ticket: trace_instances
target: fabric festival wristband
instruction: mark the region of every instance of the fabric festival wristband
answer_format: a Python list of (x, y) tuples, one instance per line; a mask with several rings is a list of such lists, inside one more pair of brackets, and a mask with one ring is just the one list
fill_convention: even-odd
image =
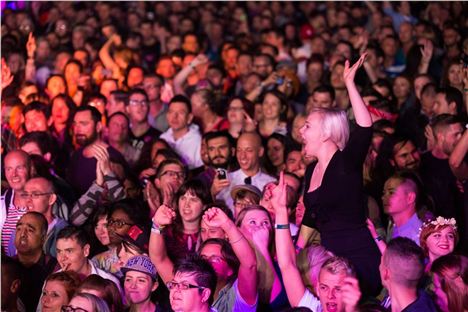
[(154, 223), (152, 223), (152, 225), (151, 232), (154, 233), (158, 234), (162, 234), (163, 227), (161, 227)]
[(275, 229), (289, 229), (289, 224), (275, 224)]

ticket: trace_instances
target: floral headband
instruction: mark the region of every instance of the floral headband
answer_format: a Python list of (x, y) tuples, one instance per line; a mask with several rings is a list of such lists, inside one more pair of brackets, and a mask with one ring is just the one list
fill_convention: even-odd
[(441, 216), (439, 216), (434, 220), (426, 222), (425, 221), (419, 230), (420, 233), (424, 228), (425, 228), (430, 225), (434, 225), (437, 227), (436, 228), (440, 226), (444, 226), (448, 225), (453, 227), (454, 230), (457, 230), (457, 227), (455, 218), (446, 219)]

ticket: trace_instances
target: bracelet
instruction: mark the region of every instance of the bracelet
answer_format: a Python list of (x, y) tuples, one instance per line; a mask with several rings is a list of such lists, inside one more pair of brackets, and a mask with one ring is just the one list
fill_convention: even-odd
[(241, 234), (240, 238), (233, 242), (230, 242), (230, 244), (234, 244), (239, 242), (245, 237), (242, 235)]
[(380, 236), (375, 237), (374, 239), (376, 242), (383, 241), (383, 237), (379, 235)]
[(275, 224), (274, 228), (277, 229), (289, 229), (289, 226), (291, 225), (287, 224)]
[(153, 222), (152, 224), (151, 231), (153, 233), (161, 235), (162, 233), (162, 229), (163, 231), (164, 227), (161, 227), (157, 225), (157, 224)]

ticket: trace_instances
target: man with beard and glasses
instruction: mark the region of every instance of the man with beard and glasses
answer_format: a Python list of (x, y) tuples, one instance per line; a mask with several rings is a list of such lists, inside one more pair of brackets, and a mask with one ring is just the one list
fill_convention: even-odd
[(96, 170), (97, 160), (102, 158), (102, 150), (106, 149), (111, 159), (118, 159), (120, 163), (126, 163), (122, 155), (117, 150), (106, 144), (99, 138), (103, 127), (101, 121), (101, 115), (95, 107), (87, 106), (80, 106), (74, 115), (72, 128), (73, 132), (73, 139), (77, 150), (72, 154), (69, 165), (67, 175), (67, 180), (79, 197), (86, 192), (96, 178)]
[(219, 178), (221, 172), (229, 172), (236, 168), (234, 140), (230, 134), (226, 131), (218, 131), (214, 132), (209, 132), (204, 135), (209, 162), (208, 166), (198, 177), (208, 188), (215, 184), (214, 188), (223, 188), (228, 185), (229, 181), (225, 178)]

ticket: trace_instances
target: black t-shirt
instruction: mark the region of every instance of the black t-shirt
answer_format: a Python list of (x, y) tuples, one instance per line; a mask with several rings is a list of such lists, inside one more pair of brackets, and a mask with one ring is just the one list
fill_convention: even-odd
[(137, 137), (130, 131), (129, 135), (130, 139), (130, 144), (135, 148), (141, 151), (147, 143), (148, 144), (149, 144), (155, 140), (160, 136), (161, 132), (158, 130), (152, 127), (150, 127), (145, 133)]
[(422, 290), (418, 292), (418, 298), (404, 309), (400, 312), (436, 312), (437, 310), (432, 300), (426, 292)]
[(22, 283), (20, 289), (19, 297), (22, 301), (25, 306), (27, 312), (35, 312), (42, 292), (42, 287), (46, 278), (57, 268), (57, 260), (51, 256), (47, 256), (43, 255), (38, 262), (31, 266), (27, 267), (22, 266), (23, 274), (24, 278), (22, 279)]
[(434, 202), (435, 214), (437, 216), (442, 216), (446, 218), (460, 218), (459, 214), (462, 210), (462, 195), (457, 186), (457, 180), (450, 168), (448, 159), (440, 159), (433, 156), (431, 152), (428, 152), (422, 155), (420, 169), (421, 177), (427, 192), (432, 198)]

